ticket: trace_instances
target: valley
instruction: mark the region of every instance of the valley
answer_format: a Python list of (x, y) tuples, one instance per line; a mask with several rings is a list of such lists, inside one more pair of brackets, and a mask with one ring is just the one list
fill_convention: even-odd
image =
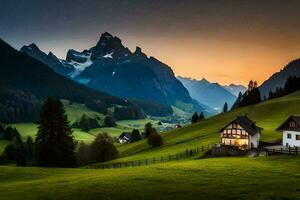
[(298, 26), (300, 18), (300, 1), (292, 0), (253, 1), (203, 0), (199, 1), (121, 0), (63, 0), (24, 1), (10, 0), (0, 2), (0, 200), (206, 200), (300, 200), (300, 30)]

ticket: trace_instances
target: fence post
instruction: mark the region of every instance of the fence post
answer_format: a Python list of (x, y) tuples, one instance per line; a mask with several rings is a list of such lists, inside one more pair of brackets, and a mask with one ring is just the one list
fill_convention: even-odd
[(140, 160), (138, 162), (140, 167), (141, 162), (140, 164)]
[(125, 166), (127, 169), (127, 163), (126, 161)]
[(148, 163), (146, 158), (146, 160), (146, 166)]
[(291, 147), (289, 145), (289, 154), (291, 154)]
[(199, 147), (197, 147), (197, 153), (199, 153)]
[(163, 161), (163, 156), (161, 156), (161, 164)]
[(188, 149), (186, 149), (186, 157), (188, 157), (189, 151), (188, 153)]
[(134, 166), (134, 162), (132, 160), (132, 168)]
[(295, 147), (295, 152), (296, 156), (298, 153), (298, 149), (299, 148)]
[(155, 158), (153, 158), (153, 164), (155, 164)]
[(178, 161), (178, 154), (176, 154), (176, 158)]
[(204, 148), (202, 144), (202, 153), (204, 150)]
[(180, 158), (181, 156), (181, 151), (179, 156)]
[(171, 157), (169, 154), (169, 162), (171, 158)]
[(115, 164), (113, 164), (114, 169), (115, 168)]

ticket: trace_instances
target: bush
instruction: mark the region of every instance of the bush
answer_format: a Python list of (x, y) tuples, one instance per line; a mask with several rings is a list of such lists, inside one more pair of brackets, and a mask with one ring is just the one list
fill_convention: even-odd
[(148, 138), (147, 143), (153, 147), (158, 147), (163, 145), (163, 139), (156, 131), (152, 133)]
[(79, 166), (81, 166), (86, 165), (91, 163), (91, 150), (90, 145), (86, 144), (82, 142), (79, 147), (77, 155), (78, 157), (78, 162)]
[(118, 157), (118, 152), (116, 148), (112, 143), (113, 142), (111, 137), (109, 137), (107, 133), (102, 133), (104, 134), (99, 134), (95, 139), (91, 145), (91, 152), (92, 162), (103, 162), (114, 159)]
[(15, 139), (12, 143), (6, 146), (2, 155), (4, 160), (9, 163), (13, 161), (14, 162), (16, 162), (17, 166), (26, 166), (26, 149), (23, 143), (18, 143)]
[(106, 134), (108, 133), (102, 133), (104, 134), (99, 134), (92, 143), (91, 145), (86, 145), (88, 144), (81, 143), (78, 151), (78, 161), (79, 165), (85, 165), (99, 162), (103, 162), (108, 161), (114, 159), (118, 157), (118, 152), (116, 148), (113, 144), (113, 139)]
[(133, 129), (131, 135), (131, 142), (136, 142), (142, 139), (140, 132), (138, 129)]
[(145, 125), (144, 129), (144, 133), (146, 138), (148, 138), (152, 133), (156, 131), (154, 127), (153, 129), (153, 125), (149, 122)]

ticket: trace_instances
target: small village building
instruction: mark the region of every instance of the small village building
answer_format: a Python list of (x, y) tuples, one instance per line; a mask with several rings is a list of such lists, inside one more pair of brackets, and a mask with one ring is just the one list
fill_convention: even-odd
[(131, 134), (127, 132), (124, 132), (119, 136), (118, 141), (119, 139), (119, 143), (129, 143), (131, 139)]
[(280, 131), (284, 132), (283, 133), (282, 140), (282, 145), (286, 147), (300, 147), (300, 116), (291, 115), (287, 120), (286, 120), (275, 130)]
[(179, 124), (176, 124), (175, 128), (178, 129), (183, 127)]
[(228, 146), (237, 147), (240, 149), (247, 149), (258, 148), (261, 135), (261, 132), (263, 129), (255, 125), (255, 123), (246, 116), (238, 116), (237, 118), (232, 121), (223, 128), (220, 130), (221, 134), (221, 145), (224, 146)]

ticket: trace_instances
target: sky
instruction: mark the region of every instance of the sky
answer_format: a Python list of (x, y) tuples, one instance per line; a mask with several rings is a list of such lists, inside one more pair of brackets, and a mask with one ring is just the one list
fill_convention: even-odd
[(271, 75), (282, 68), (293, 59), (300, 57), (300, 1), (296, 0), (164, 0), (45, 0), (0, 0), (0, 37), (18, 49), (23, 46), (34, 42), (47, 54), (50, 50), (59, 57), (64, 58), (68, 49), (83, 50), (95, 46), (102, 32), (108, 32), (119, 37), (125, 46), (129, 47), (133, 52), (137, 45), (149, 56), (153, 56), (172, 67), (176, 75), (200, 79), (205, 78), (212, 82), (218, 82), (222, 84), (238, 83), (246, 85), (251, 79), (261, 83)]

